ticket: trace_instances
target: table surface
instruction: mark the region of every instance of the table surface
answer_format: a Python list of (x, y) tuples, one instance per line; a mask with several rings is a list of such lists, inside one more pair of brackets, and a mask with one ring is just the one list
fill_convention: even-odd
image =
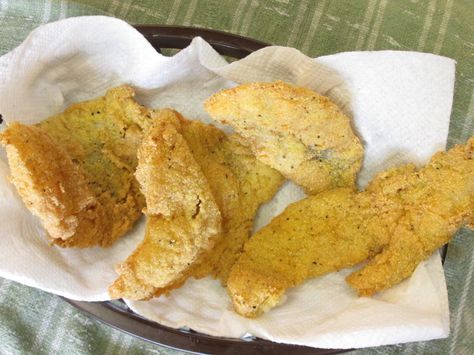
[[(474, 25), (474, 0), (403, 0), (398, 1), (380, 0), (304, 0), (300, 1), (280, 0), (160, 0), (102, 0), (59, 1), (53, 0), (0, 0), (0, 54), (6, 53), (19, 44), (38, 25), (67, 17), (86, 15), (105, 15), (117, 17), (132, 23), (189, 25), (222, 30), (258, 39), (273, 44), (295, 47), (312, 57), (344, 51), (390, 49), (429, 52), (454, 58), (457, 62), (454, 102), (448, 144), (462, 143), (474, 133)], [(174, 354), (179, 352), (151, 344), (110, 328), (82, 314), (56, 296), (0, 278), (0, 353), (11, 354), (33, 353), (38, 354), (64, 353), (71, 354), (138, 354), (145, 353)], [(474, 232), (465, 229), (458, 232), (449, 248), (445, 266), (451, 314), (451, 336), (446, 339), (360, 350), (353, 354), (393, 354), (397, 353), (462, 354), (472, 353), (474, 346), (474, 290), (472, 286), (474, 278)]]

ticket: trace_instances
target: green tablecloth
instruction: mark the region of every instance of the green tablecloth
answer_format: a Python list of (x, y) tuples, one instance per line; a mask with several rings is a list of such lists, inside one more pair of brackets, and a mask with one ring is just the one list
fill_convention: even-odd
[[(312, 57), (344, 51), (389, 49), (425, 51), (448, 56), (457, 60), (455, 95), (448, 145), (465, 141), (467, 137), (474, 134), (474, 0), (389, 1), (385, 0), (304, 0), (300, 1), (280, 0), (211, 0), (207, 1), (191, 0), (154, 0), (54, 1), (0, 0), (0, 53), (5, 53), (20, 43), (32, 29), (43, 23), (73, 16), (101, 14), (121, 18), (131, 23), (170, 24), (191, 25), (229, 31), (275, 44), (296, 47)], [(103, 325), (83, 315), (57, 297), (7, 280), (0, 279), (0, 353), (10, 354), (25, 353), (43, 354), (58, 353), (73, 354), (178, 353), (132, 337)], [(474, 232), (462, 229), (450, 245), (445, 266), (451, 310), (451, 336), (447, 339), (370, 349), (354, 353), (434, 353), (471, 354), (474, 350), (474, 285)]]

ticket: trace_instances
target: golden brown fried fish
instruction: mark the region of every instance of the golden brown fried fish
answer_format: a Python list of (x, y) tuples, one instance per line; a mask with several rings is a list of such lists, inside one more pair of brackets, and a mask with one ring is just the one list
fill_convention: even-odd
[(381, 253), (377, 255), (364, 267), (348, 276), (346, 280), (362, 296), (368, 296), (397, 284), (412, 274), (419, 263), (429, 257), (435, 250), (448, 243), (458, 229), (464, 225), (474, 228), (474, 137), (464, 145), (457, 145), (447, 153), (437, 153), (426, 167), (417, 172), (414, 167), (412, 172), (401, 172), (396, 169), (385, 174), (376, 179), (369, 189), (378, 199), (383, 199), (387, 191), (396, 192), (402, 203), (403, 215), (390, 235), (390, 240)]
[[(173, 137), (186, 145), (189, 152), (188, 158), (193, 158), (204, 176), (222, 216), (222, 233), (215, 238), (214, 248), (208, 248), (189, 264), (185, 271), (175, 277), (172, 282), (158, 284), (154, 276), (137, 268), (136, 264), (142, 264), (158, 273), (169, 273), (165, 265), (159, 264), (156, 259), (169, 252), (159, 248), (149, 241), (157, 238), (158, 232), (153, 229), (159, 227), (148, 222), (146, 239), (141, 248), (143, 255), (134, 253), (125, 263), (128, 274), (133, 273), (133, 279), (140, 281), (132, 281), (132, 277), (124, 277), (124, 266), (119, 268), (120, 277), (110, 289), (111, 296), (140, 299), (158, 296), (182, 285), (188, 277), (200, 278), (210, 274), (225, 283), (232, 264), (237, 260), (243, 245), (250, 235), (254, 217), (260, 204), (270, 199), (274, 194), (283, 180), (280, 174), (271, 168), (257, 161), (248, 149), (216, 128), (199, 122), (187, 120), (173, 110), (162, 110), (159, 114), (158, 120), (163, 124), (170, 126), (169, 140)], [(157, 168), (148, 169), (144, 167), (144, 159), (152, 157), (155, 153), (151, 150), (145, 154), (139, 154), (140, 165), (137, 173), (138, 179), (142, 184), (142, 190), (146, 196), (148, 213), (150, 213), (150, 205), (165, 207), (159, 201), (164, 193), (172, 196), (178, 192), (183, 193), (189, 190), (187, 179), (191, 178), (188, 173), (172, 171), (169, 179), (157, 179)], [(185, 166), (191, 163), (184, 164), (182, 156), (173, 156), (169, 162)], [(145, 282), (155, 285), (146, 292), (135, 292)], [(162, 143), (163, 149), (176, 149), (176, 144), (167, 146)], [(168, 185), (167, 180), (172, 181), (172, 189)], [(182, 245), (172, 250), (179, 251)], [(161, 142), (160, 138), (155, 136), (157, 142)], [(153, 212), (159, 213), (159, 208)]]
[(147, 223), (145, 237), (143, 241), (126, 261), (116, 268), (120, 276), (109, 289), (111, 297), (124, 297), (132, 299), (146, 299), (152, 297), (157, 289), (167, 287), (186, 275), (207, 249), (212, 249), (216, 239), (221, 233), (221, 214), (213, 196), (208, 182), (181, 133), (180, 119), (175, 115), (163, 114), (155, 121), (147, 132), (138, 153), (139, 162), (136, 174), (147, 202)]
[(312, 194), (336, 187), (354, 187), (356, 175), (360, 168), (364, 150), (359, 140), (352, 130), (350, 119), (342, 113), (340, 109), (326, 97), (320, 95), (309, 89), (278, 81), (271, 83), (254, 83), (241, 85), (231, 89), (224, 90), (210, 97), (205, 103), (205, 107), (212, 118), (222, 123), (231, 125), (247, 142), (249, 146), (258, 159), (281, 172), (284, 176), (302, 186), (308, 194)]
[(218, 240), (216, 245), (210, 252), (205, 261), (195, 270), (194, 275), (197, 278), (210, 274), (219, 279), (225, 284), (232, 266), (235, 262), (243, 249), (243, 245), (249, 238), (253, 225), (253, 221), (260, 205), (270, 200), (284, 181), (280, 173), (268, 166), (256, 160), (254, 155), (233, 136), (227, 136), (221, 131), (213, 126), (203, 124), (196, 121), (183, 121), (183, 134), (193, 152), (195, 158), (202, 168), (211, 186), (212, 190), (223, 216), (223, 236)]
[(374, 256), (367, 266), (349, 276), (347, 280), (363, 296), (390, 287), (411, 275), (417, 265), (450, 239), (460, 226), (474, 223), (474, 137), (467, 144), (457, 146), (448, 152), (437, 153), (425, 167), (417, 171), (413, 165), (404, 166), (378, 175), (364, 192), (356, 193), (347, 188), (341, 188), (319, 194), (292, 204), (269, 224), (253, 236), (245, 246), (244, 252), (232, 269), (228, 282), (228, 289), (235, 309), (239, 314), (249, 317), (255, 317), (277, 305), (287, 288), (296, 286), (308, 279), (333, 271), (352, 266)]
[(5, 132), (0, 135), (0, 141), (6, 148), (13, 182), (28, 209), (39, 218), (54, 243), (64, 247), (77, 247), (108, 246), (129, 230), (140, 216), (144, 201), (133, 174), (137, 163), (136, 152), (142, 138), (142, 130), (147, 126), (150, 116), (148, 110), (133, 101), (134, 91), (131, 87), (123, 86), (109, 90), (104, 97), (72, 105), (64, 112), (32, 126), (15, 123), (10, 124)]

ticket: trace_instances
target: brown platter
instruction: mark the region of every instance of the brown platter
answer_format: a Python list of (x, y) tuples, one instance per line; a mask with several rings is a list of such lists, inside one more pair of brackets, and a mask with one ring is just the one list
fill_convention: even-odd
[[(101, 302), (84, 302), (64, 299), (69, 303), (88, 315), (110, 326), (134, 336), (161, 346), (193, 353), (216, 354), (290, 354), (294, 353), (303, 354), (333, 354), (348, 351), (340, 349), (323, 349), (278, 343), (257, 338), (247, 339), (228, 338), (211, 336), (186, 329), (176, 329), (164, 326), (144, 318), (130, 310), (122, 300)], [(193, 38), (199, 36), (206, 40), (216, 51), (223, 55), (239, 59), (244, 57), (257, 50), (270, 45), (260, 41), (220, 31), (200, 28), (176, 26), (136, 25), (135, 28), (142, 33), (159, 53), (163, 49), (182, 49), (189, 45)], [(446, 251), (446, 247), (442, 251), (443, 261)]]

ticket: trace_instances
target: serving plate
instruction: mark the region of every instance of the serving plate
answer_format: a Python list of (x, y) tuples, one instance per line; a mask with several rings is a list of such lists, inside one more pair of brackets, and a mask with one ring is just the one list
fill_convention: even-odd
[[(167, 327), (146, 319), (130, 310), (123, 301), (97, 302), (83, 302), (64, 299), (69, 303), (88, 315), (115, 328), (142, 339), (165, 347), (197, 353), (257, 354), (261, 353), (284, 354), (296, 352), (300, 354), (331, 354), (343, 352), (349, 350), (333, 349), (322, 349), (278, 343), (256, 338), (246, 339), (227, 338), (211, 336), (186, 329), (176, 329)], [(214, 49), (222, 55), (240, 59), (259, 49), (270, 45), (263, 42), (220, 31), (190, 27), (170, 26), (138, 25), (134, 27), (142, 33), (159, 53), (163, 49), (182, 49), (189, 45), (194, 37), (199, 36), (206, 40)], [(443, 262), (446, 251), (446, 247), (442, 251)]]

